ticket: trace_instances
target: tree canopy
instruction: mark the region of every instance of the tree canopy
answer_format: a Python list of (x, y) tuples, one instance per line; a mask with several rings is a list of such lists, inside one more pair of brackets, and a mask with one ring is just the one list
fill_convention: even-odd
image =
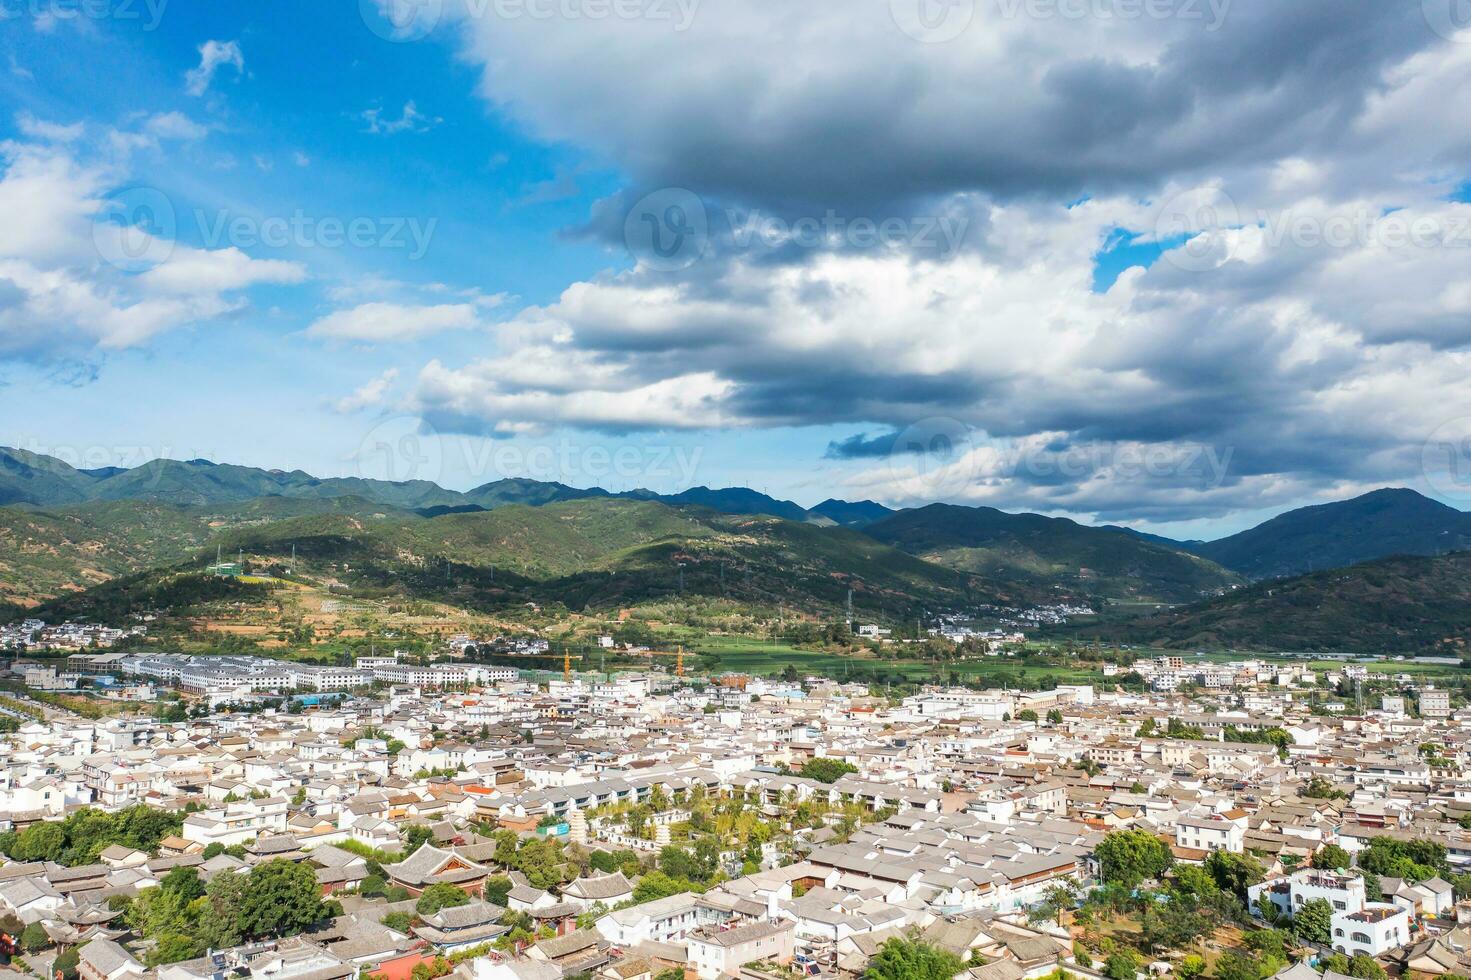
[(949, 980), (962, 971), (965, 965), (961, 959), (950, 952), (920, 941), (895, 938), (884, 943), (877, 954), (871, 959), (862, 980)]
[(1171, 866), (1173, 859), (1168, 846), (1159, 838), (1143, 830), (1125, 830), (1107, 834), (1095, 850), (1101, 866), (1103, 880), (1107, 882), (1132, 888), (1144, 880), (1160, 876)]

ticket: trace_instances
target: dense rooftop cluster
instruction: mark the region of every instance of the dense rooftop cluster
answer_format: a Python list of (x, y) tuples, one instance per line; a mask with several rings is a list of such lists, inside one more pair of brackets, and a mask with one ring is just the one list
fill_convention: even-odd
[(608, 980), (649, 980), (671, 969), (693, 976), (878, 974), (916, 949), (930, 974), (1009, 980), (1064, 971), (1126, 980), (1152, 960), (1188, 978), (1208, 968), (1223, 980), (1265, 980), (1315, 948), (1327, 968), (1373, 976), (1382, 967), (1457, 975), (1471, 968), (1471, 904), (1471, 781), (1464, 776), (1467, 710), (1433, 686), (1325, 714), (1312, 672), (1256, 662), (1202, 665), (1169, 658), (1135, 664), (1153, 691), (1066, 684), (1044, 692), (922, 687), (900, 696), (841, 681), (634, 674), (534, 677), (480, 664), (413, 665), (389, 656), (345, 667), (314, 667), (249, 658), (86, 653), (53, 674), (118, 675), (182, 709), (91, 720), (23, 697), (6, 702), (14, 722), (0, 775), (0, 911), (27, 961), (93, 980), (253, 977), (540, 980), (595, 974)]

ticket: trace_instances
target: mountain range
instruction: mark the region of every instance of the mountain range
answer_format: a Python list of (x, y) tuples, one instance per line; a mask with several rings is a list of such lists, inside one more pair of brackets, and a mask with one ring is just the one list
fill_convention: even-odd
[[(696, 487), (671, 496), (642, 490), (618, 494), (526, 479), (503, 479), (460, 493), (430, 483), (338, 478), (199, 461), (158, 461), (134, 468), (78, 469), (52, 457), (0, 448), (0, 539), (0, 600), (26, 607), (154, 568), (204, 560), (217, 547), (277, 560), (289, 552), (354, 569), (354, 587), (445, 592), (423, 569), (451, 567), (460, 597), (472, 605), (508, 601), (558, 601), (577, 609), (685, 594), (732, 597), (830, 614), (853, 589), (855, 606), (874, 616), (906, 616), (915, 609), (1073, 601), (1151, 608), (1155, 614), (1118, 628), (1119, 638), (1186, 644), (1272, 643), (1268, 635), (1314, 644), (1356, 623), (1337, 598), (1367, 595), (1316, 573), (1278, 587), (1249, 584), (1352, 566), (1351, 576), (1368, 576), (1374, 562), (1394, 556), (1436, 557), (1471, 547), (1471, 516), (1405, 489), (1380, 490), (1349, 500), (1289, 511), (1255, 528), (1213, 542), (1179, 541), (1117, 527), (1088, 526), (1066, 519), (939, 503), (898, 512), (875, 502), (829, 499), (810, 509), (748, 489)], [(1446, 586), (1452, 562), (1394, 565), (1394, 603), (1365, 607), (1454, 637), (1446, 609), (1411, 585), (1417, 575)], [(1400, 634), (1366, 631), (1377, 642), (1400, 642)]]
[(1188, 649), (1227, 649), (1261, 651), (1325, 651), (1471, 657), (1471, 552), (1463, 551), (1440, 556), (1396, 556), (1285, 579), (1261, 582), (1202, 601), (1122, 622), (1075, 625), (1076, 635), (1108, 641)]
[[(656, 501), (671, 505), (695, 504), (730, 514), (767, 514), (791, 520), (854, 525), (854, 520), (837, 521), (821, 513), (744, 488), (711, 489), (700, 485), (670, 496), (643, 489), (614, 494), (600, 488), (576, 488), (561, 483), (518, 478), (496, 480), (464, 492), (450, 491), (424, 479), (399, 482), (360, 478), (318, 478), (299, 470), (270, 470), (201, 460), (154, 460), (133, 468), (77, 469), (57, 458), (0, 446), (0, 505), (27, 504), (45, 507), (113, 500), (143, 500), (187, 506), (207, 506), (240, 502), (270, 496), (303, 499), (350, 497), (401, 509), (489, 510), (510, 504), (542, 505), (569, 500), (616, 497)], [(889, 513), (888, 509), (869, 502), (865, 514)]]

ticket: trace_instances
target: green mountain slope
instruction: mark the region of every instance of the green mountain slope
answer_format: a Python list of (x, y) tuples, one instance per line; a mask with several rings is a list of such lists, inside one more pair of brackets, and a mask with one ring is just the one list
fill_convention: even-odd
[(995, 580), (1008, 581), (1041, 589), (1056, 586), (1077, 595), (1106, 597), (1119, 600), (1177, 602), (1194, 600), (1240, 581), (1237, 576), (1208, 560), (1115, 528), (1092, 528), (1067, 520), (1031, 514), (1010, 514), (991, 508), (937, 504), (903, 511), (867, 526), (863, 533), (922, 558)]
[(0, 505), (19, 503), (50, 505), (79, 503), (90, 499), (91, 488), (99, 478), (86, 471), (76, 469), (58, 459), (17, 449), (0, 448)]
[(769, 515), (793, 521), (804, 521), (810, 517), (805, 509), (790, 501), (777, 499), (765, 494), (745, 488), (714, 489), (703, 486), (698, 486), (677, 494), (660, 496), (662, 501), (671, 505), (692, 504), (713, 509), (727, 514), (744, 515)]
[(404, 513), (350, 496), (321, 500), (266, 497), (234, 504), (205, 507), (181, 507), (170, 504), (135, 500), (99, 502), (43, 509), (24, 506), (0, 506), (0, 601), (24, 606), (158, 566), (171, 565), (201, 553), (228, 529), (263, 524), (308, 514), (339, 513), (367, 516)]
[[(19, 503), (50, 507), (103, 500), (145, 500), (187, 506), (208, 506), (236, 503), (268, 496), (308, 499), (355, 497), (396, 508), (441, 511), (474, 507), (488, 509), (517, 504), (539, 506), (554, 502), (615, 496), (602, 488), (576, 488), (561, 483), (515, 478), (494, 481), (460, 494), (424, 480), (397, 482), (356, 478), (318, 478), (301, 471), (270, 470), (199, 460), (157, 460), (129, 469), (78, 470), (52, 457), (0, 447), (0, 505)], [(653, 500), (676, 506), (690, 504), (739, 515), (768, 514), (798, 521), (815, 519), (799, 505), (744, 488), (712, 489), (701, 485), (671, 496), (640, 489), (616, 495), (631, 500)]]
[(129, 469), (78, 470), (59, 460), (16, 449), (0, 448), (0, 504), (26, 503), (45, 507), (103, 500), (145, 500), (187, 506), (205, 506), (241, 502), (267, 496), (318, 499), (353, 496), (388, 506), (407, 508), (466, 502), (463, 496), (426, 481), (395, 482), (354, 478), (320, 479), (300, 471), (267, 470), (200, 460), (157, 460)]
[(483, 607), (523, 600), (566, 603), (571, 608), (615, 606), (678, 594), (724, 596), (818, 612), (840, 609), (851, 587), (856, 609), (905, 616), (915, 608), (953, 607), (971, 600), (969, 577), (904, 554), (855, 532), (771, 518), (729, 515), (701, 508), (672, 508), (656, 502), (592, 498), (533, 507), (514, 505), (483, 512), (450, 514), (432, 519), (394, 518), (367, 520), (347, 516), (308, 517), (233, 531), (223, 537), (224, 546), (260, 561), (283, 561), (295, 544), (298, 561), (331, 573), (349, 587), (400, 591)]
[(22, 507), (0, 507), (0, 600), (25, 606), (67, 592), (89, 587), (120, 575), (179, 560), (203, 546), (212, 534), (207, 522), (166, 505), (130, 501), (41, 511)]
[(1107, 640), (1182, 648), (1305, 651), (1336, 651), (1454, 656), (1465, 653), (1471, 640), (1471, 551), (1436, 557), (1395, 557), (1280, 581), (1258, 583), (1203, 602), (1120, 624), (1087, 627), (1087, 633)]
[(1298, 575), (1316, 569), (1338, 568), (1393, 555), (1435, 555), (1471, 548), (1471, 516), (1425, 497), (1410, 489), (1382, 489), (1353, 499), (1289, 511), (1254, 528), (1216, 541), (1184, 545), (1194, 552), (1253, 579)]

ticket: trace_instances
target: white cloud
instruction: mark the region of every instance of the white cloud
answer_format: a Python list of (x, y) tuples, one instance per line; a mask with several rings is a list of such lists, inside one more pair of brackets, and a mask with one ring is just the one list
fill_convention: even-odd
[(38, 119), (27, 112), (20, 112), (17, 117), (17, 125), (21, 133), (29, 138), (51, 143), (71, 143), (81, 138), (85, 130), (85, 125), (80, 122), (64, 125)]
[(244, 62), (243, 55), (238, 41), (225, 41), (209, 40), (199, 46), (200, 62), (198, 66), (186, 73), (186, 91), (193, 96), (202, 96), (209, 88), (217, 71), (224, 66), (233, 67), (237, 73), (244, 73)]
[(193, 141), (202, 139), (208, 135), (208, 129), (179, 112), (173, 111), (152, 116), (145, 122), (144, 131), (158, 139), (168, 140)]
[(364, 132), (382, 135), (390, 135), (403, 132), (425, 132), (442, 122), (441, 118), (428, 116), (417, 110), (414, 100), (409, 100), (404, 105), (397, 119), (385, 118), (380, 108), (370, 108), (361, 113), (361, 117), (367, 124)]
[[(759, 255), (724, 255), (684, 279), (644, 269), (569, 286), (554, 304), (525, 310), (498, 329), (499, 353), (458, 367), (435, 361), (420, 372), (413, 398), (439, 428), (497, 432), (564, 425), (612, 429), (869, 425), (878, 429), (952, 420), (975, 444), (937, 475), (934, 461), (876, 452), (835, 461), (833, 478), (859, 493), (906, 506), (940, 495), (959, 501), (1158, 520), (1290, 503), (1323, 488), (1405, 480), (1417, 468), (1419, 447), (1445, 419), (1471, 415), (1471, 396), (1458, 378), (1471, 364), (1471, 298), (1462, 287), (1465, 249), (1385, 245), (1379, 223), (1342, 247), (1305, 248), (1268, 228), (1234, 232), (1233, 253), (1211, 272), (1176, 267), (1180, 254), (1127, 273), (1105, 294), (1093, 289), (1093, 256), (1114, 227), (1153, 228), (1155, 205), (1112, 197), (1069, 208), (1053, 205), (981, 205), (973, 223), (980, 237), (953, 258), (939, 262), (884, 250), (819, 253), (800, 263), (777, 263)], [(1365, 211), (1362, 201), (1285, 203), (1281, 222), (1322, 228)], [(1469, 207), (1426, 199), (1380, 220), (1451, 227)]]
[(231, 292), (266, 283), (279, 284), (299, 283), (307, 278), (306, 269), (299, 263), (290, 261), (255, 259), (235, 247), (207, 250), (176, 246), (167, 261), (143, 273), (138, 277), (145, 286), (159, 293), (168, 295)]
[(369, 302), (347, 309), (335, 311), (315, 321), (306, 330), (308, 336), (323, 339), (377, 343), (410, 341), (446, 331), (469, 329), (481, 324), (474, 304), (409, 305), (385, 302)]
[(371, 380), (344, 397), (337, 399), (333, 404), (334, 411), (340, 414), (351, 414), (367, 408), (379, 406), (384, 403), (391, 388), (399, 373), (396, 368), (390, 368), (378, 377)]
[[(5, 145), (5, 169), (0, 178), (0, 207), (10, 218), (0, 230), (0, 359), (14, 357), (46, 360), (139, 345), (161, 333), (243, 310), (246, 289), (264, 283), (292, 283), (304, 280), (306, 272), (298, 263), (254, 259), (236, 249), (204, 250), (175, 244), (165, 236), (167, 217), (149, 209), (171, 207), (159, 193), (129, 199), (133, 213), (117, 213), (106, 195), (126, 177), (101, 165), (85, 165), (54, 147), (14, 143)], [(139, 260), (140, 269), (123, 268), (105, 261), (104, 254)]]

